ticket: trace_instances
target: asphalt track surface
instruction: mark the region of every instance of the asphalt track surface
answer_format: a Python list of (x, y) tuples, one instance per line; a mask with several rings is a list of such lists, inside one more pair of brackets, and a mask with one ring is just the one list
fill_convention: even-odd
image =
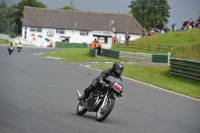
[(200, 133), (200, 101), (190, 98), (165, 91), (161, 89), (131, 80), (124, 77), (123, 79), (124, 87), (123, 97), (121, 99), (117, 98), (115, 105), (111, 113), (105, 121), (101, 122), (95, 121), (95, 112), (88, 112), (83, 116), (78, 116), (76, 113), (76, 109), (78, 102), (76, 92), (77, 88), (82, 92), (96, 76), (100, 74), (100, 71), (86, 67), (88, 63), (65, 63), (55, 59), (49, 59), (43, 58), (33, 53), (40, 53), (50, 51), (53, 49), (43, 48), (23, 47), (22, 51), (19, 54), (16, 49), (12, 55), (9, 56), (5, 46), (0, 46), (0, 133)]

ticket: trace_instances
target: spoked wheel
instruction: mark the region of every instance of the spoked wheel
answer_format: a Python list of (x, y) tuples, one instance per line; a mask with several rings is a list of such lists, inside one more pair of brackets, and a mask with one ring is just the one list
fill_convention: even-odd
[(84, 115), (87, 111), (88, 110), (84, 107), (82, 102), (79, 102), (78, 106), (77, 107), (77, 114), (80, 115)]
[(108, 99), (107, 104), (105, 104), (102, 108), (102, 105), (100, 106), (96, 114), (96, 120), (100, 122), (107, 118), (108, 116), (111, 112), (114, 106), (115, 100), (116, 99)]

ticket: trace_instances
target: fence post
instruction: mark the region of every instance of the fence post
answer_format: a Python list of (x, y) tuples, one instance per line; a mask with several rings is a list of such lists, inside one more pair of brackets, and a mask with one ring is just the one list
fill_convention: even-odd
[(168, 52), (168, 66), (170, 66), (170, 58), (171, 54), (172, 53)]

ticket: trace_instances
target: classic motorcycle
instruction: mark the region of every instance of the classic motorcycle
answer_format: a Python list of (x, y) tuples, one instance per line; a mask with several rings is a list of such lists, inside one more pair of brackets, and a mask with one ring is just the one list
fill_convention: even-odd
[[(98, 87), (92, 91), (88, 97), (84, 100), (80, 101), (77, 107), (77, 114), (80, 115), (84, 115), (87, 111), (92, 112), (96, 112), (96, 120), (100, 122), (106, 119), (111, 112), (114, 106), (115, 102), (115, 96), (120, 97), (122, 96), (121, 92), (122, 93), (123, 86), (121, 81), (119, 78), (111, 76), (108, 76), (106, 79), (106, 83), (104, 86), (100, 87)], [(78, 89), (76, 92), (77, 92), (78, 97), (81, 97), (81, 94)]]
[(17, 49), (18, 47), (18, 52), (20, 52), (22, 48), (22, 45), (20, 44), (18, 44)]
[(8, 49), (9, 55), (11, 55), (12, 51), (13, 53), (14, 47), (13, 46), (9, 46)]

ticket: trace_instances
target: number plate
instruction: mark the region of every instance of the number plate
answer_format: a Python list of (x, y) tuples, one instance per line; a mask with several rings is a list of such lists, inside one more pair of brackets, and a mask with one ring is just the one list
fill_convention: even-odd
[(118, 84), (116, 82), (113, 86), (113, 90), (114, 88), (119, 94), (122, 90), (122, 87)]

